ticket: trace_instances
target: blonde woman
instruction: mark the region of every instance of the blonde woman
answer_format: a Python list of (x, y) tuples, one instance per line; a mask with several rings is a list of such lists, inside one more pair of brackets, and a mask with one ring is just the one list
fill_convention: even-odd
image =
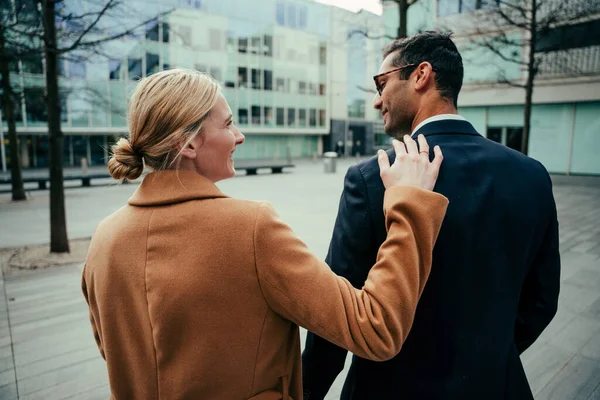
[[(155, 171), (147, 175), (126, 206), (104, 220), (94, 233), (83, 273), (83, 291), (89, 305), (92, 328), (101, 353), (107, 363), (111, 392), (114, 399), (241, 399), (265, 400), (302, 398), (299, 325), (363, 357), (385, 361), (398, 353), (411, 327), (416, 305), (430, 271), (432, 250), (447, 206), (447, 198), (432, 192), (442, 158), (438, 147), (432, 164), (426, 155), (418, 153), (415, 141), (394, 144), (398, 160), (390, 167), (386, 153), (380, 153), (381, 176), (387, 189), (384, 205), (389, 235), (362, 291), (336, 275), (305, 246), (267, 203), (233, 199), (222, 193), (213, 183), (234, 176), (232, 154), (245, 139), (232, 121), (231, 111), (216, 81), (199, 72), (175, 69), (152, 75), (139, 83), (129, 105), (129, 139), (121, 139), (113, 148), (108, 170), (115, 179), (138, 178), (145, 166)], [(429, 150), (421, 137), (421, 153)]]

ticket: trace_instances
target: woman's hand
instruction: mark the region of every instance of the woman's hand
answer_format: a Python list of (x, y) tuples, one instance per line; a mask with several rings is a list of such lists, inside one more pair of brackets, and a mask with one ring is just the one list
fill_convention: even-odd
[(380, 176), (386, 189), (392, 186), (397, 186), (401, 185), (417, 187), (428, 190), (433, 190), (435, 185), (443, 158), (442, 152), (439, 146), (434, 146), (434, 152), (435, 156), (432, 162), (429, 161), (429, 146), (423, 134), (418, 136), (420, 151), (417, 147), (416, 142), (408, 135), (404, 135), (404, 143), (394, 139), (393, 144), (396, 155), (395, 161), (390, 167), (389, 158), (386, 152), (382, 150), (378, 150), (378, 161), (380, 169)]

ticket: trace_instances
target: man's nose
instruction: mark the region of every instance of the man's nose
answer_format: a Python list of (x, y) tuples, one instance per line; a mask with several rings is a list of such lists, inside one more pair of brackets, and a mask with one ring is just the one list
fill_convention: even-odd
[(378, 94), (380, 93), (376, 93), (374, 98), (373, 101), (373, 107), (376, 109), (381, 109), (383, 103), (380, 95)]

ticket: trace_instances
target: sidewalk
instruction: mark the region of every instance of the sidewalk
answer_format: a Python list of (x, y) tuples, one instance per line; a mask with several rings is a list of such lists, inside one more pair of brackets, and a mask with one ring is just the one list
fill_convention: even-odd
[[(0, 284), (0, 399), (106, 399), (109, 393), (105, 365), (96, 347), (89, 324), (87, 307), (80, 291), (81, 260), (85, 252), (80, 252), (86, 238), (101, 219), (124, 204), (137, 185), (111, 186), (74, 189), (66, 190), (68, 228), (71, 239), (82, 238), (81, 244), (75, 244), (73, 257), (49, 259), (38, 246), (21, 252), (13, 250), (0, 251), (0, 263), (11, 265)], [(561, 233), (561, 248), (563, 268), (559, 312), (552, 323), (539, 339), (522, 357), (530, 383), (537, 399), (600, 399), (600, 185), (582, 186), (578, 181), (566, 179), (555, 184)], [(308, 161), (298, 162), (295, 171), (279, 175), (265, 174), (237, 178), (218, 184), (224, 192), (235, 197), (271, 201), (282, 217), (319, 257), (325, 257), (337, 210), (345, 171), (354, 160), (340, 160), (337, 174), (323, 174), (321, 164)], [(23, 203), (10, 203), (10, 195), (0, 195), (0, 249), (47, 243), (49, 234), (48, 191), (30, 192), (30, 200)], [(346, 370), (333, 385), (327, 399), (338, 399)], [(53, 263), (61, 265), (44, 269)], [(40, 271), (28, 271), (36, 266)]]

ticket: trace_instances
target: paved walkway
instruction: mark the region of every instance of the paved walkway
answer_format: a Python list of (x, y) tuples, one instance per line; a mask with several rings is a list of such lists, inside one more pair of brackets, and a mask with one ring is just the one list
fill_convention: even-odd
[[(109, 393), (105, 365), (98, 352), (89, 327), (87, 307), (80, 291), (81, 263), (0, 279), (0, 399), (106, 399)], [(555, 190), (561, 228), (561, 248), (563, 260), (562, 289), (557, 317), (536, 343), (522, 356), (528, 376), (537, 399), (600, 399), (600, 187), (597, 180), (588, 181), (589, 186), (564, 184), (575, 181), (561, 179)], [(342, 160), (336, 174), (324, 175), (320, 164), (301, 161), (295, 171), (278, 175), (267, 174), (233, 179), (219, 185), (224, 192), (236, 197), (271, 201), (282, 216), (318, 256), (325, 257), (337, 209), (344, 173), (352, 161)], [(8, 195), (0, 195), (0, 248), (14, 247), (37, 243), (46, 243), (49, 235), (48, 192), (34, 191), (26, 203), (11, 203)], [(66, 191), (69, 235), (72, 239), (88, 237), (101, 219), (124, 204), (137, 185), (129, 185), (71, 189)], [(337, 380), (327, 399), (338, 399), (345, 372)]]

